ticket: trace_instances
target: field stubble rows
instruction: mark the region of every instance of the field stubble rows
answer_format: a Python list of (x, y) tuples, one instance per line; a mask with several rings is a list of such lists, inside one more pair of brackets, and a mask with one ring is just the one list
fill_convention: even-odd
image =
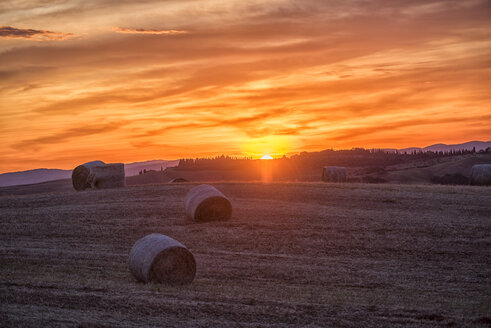
[[(232, 220), (224, 222), (195, 223), (185, 217), (183, 199), (192, 184), (135, 186), (121, 189), (0, 196), (0, 320), (3, 326), (72, 326), (87, 327), (122, 326), (213, 327), (382, 326), (486, 326), (490, 323), (491, 285), (491, 188), (472, 187), (376, 185), (305, 183), (223, 183), (215, 186), (231, 199), (234, 209)], [(154, 232), (165, 234), (185, 244), (195, 256), (197, 263), (196, 280), (190, 286), (171, 286), (139, 283), (128, 273), (127, 258), (130, 248), (137, 239)]]

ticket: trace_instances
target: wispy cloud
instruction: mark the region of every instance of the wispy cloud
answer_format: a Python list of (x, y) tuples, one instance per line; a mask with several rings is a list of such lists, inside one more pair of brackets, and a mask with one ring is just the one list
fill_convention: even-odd
[(72, 127), (62, 131), (46, 136), (38, 137), (38, 138), (22, 140), (12, 145), (13, 149), (38, 149), (50, 144), (61, 144), (66, 143), (71, 139), (93, 135), (98, 134), (102, 134), (117, 130), (128, 123), (124, 122), (114, 122), (112, 123), (100, 124)]
[[(352, 140), (350, 139), (361, 140), (367, 136), (376, 135), (383, 141), (386, 137), (383, 133), (388, 130), (394, 132), (399, 129), (403, 129), (410, 130), (414, 128), (419, 129), (424, 129), (425, 126), (430, 126), (434, 128), (438, 126), (447, 126), (456, 123), (460, 125), (469, 124), (476, 122), (475, 118), (469, 117), (453, 117), (449, 118), (440, 118), (437, 120), (430, 118), (419, 118), (396, 121), (378, 125), (374, 125), (355, 128), (340, 129), (334, 132), (334, 135), (327, 135), (326, 137), (331, 141)], [(491, 115), (485, 115), (479, 119), (486, 121), (491, 121)]]
[(128, 28), (114, 27), (113, 29), (116, 33), (129, 34), (140, 34), (161, 35), (171, 35), (188, 34), (189, 32), (190, 31), (182, 30), (177, 30), (169, 29), (171, 30), (161, 29), (147, 29), (137, 28), (139, 29), (132, 28)]
[(45, 30), (27, 29), (17, 28), (9, 26), (0, 26), (0, 38), (9, 39), (24, 39), (36, 41), (62, 41), (74, 38), (78, 35), (71, 33), (66, 33), (56, 32)]
[[(5, 140), (0, 147), (3, 158), (27, 157), (34, 152), (40, 157), (58, 158), (68, 165), (79, 160), (81, 152), (90, 158), (98, 154), (111, 155), (115, 161), (142, 160), (156, 156), (169, 158), (207, 156), (216, 153), (243, 154), (263, 146), (262, 140), (292, 140), (289, 152), (330, 148), (422, 146), (436, 142), (456, 143), (472, 139), (489, 139), (490, 116), (486, 115), (491, 101), (490, 84), (489, 0), (416, 0), (412, 1), (306, 0), (302, 1), (282, 0), (206, 0), (158, 0), (42, 1), (8, 1), (9, 6), (0, 5), (0, 37), (47, 40), (68, 38), (72, 35), (51, 31), (70, 31), (87, 37), (69, 42), (0, 42), (0, 139)], [(97, 124), (111, 118), (129, 122), (121, 128)], [(44, 27), (50, 31), (11, 27)], [(73, 154), (71, 162), (64, 154)]]

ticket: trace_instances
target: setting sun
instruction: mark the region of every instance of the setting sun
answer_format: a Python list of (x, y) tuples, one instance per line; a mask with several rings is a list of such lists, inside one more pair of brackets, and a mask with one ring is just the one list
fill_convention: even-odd
[(262, 160), (272, 160), (273, 158), (273, 157), (269, 155), (265, 155), (260, 158)]
[(273, 135), (275, 134), (261, 137), (250, 138), (246, 139), (242, 146), (242, 150), (245, 155), (257, 159), (261, 158), (265, 156), (269, 156), (278, 158), (290, 152), (295, 148), (296, 144), (291, 136), (277, 135)]

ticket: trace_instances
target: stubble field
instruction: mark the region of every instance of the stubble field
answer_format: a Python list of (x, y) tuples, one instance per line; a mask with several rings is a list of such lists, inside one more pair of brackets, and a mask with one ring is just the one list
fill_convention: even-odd
[[(491, 188), (462, 186), (382, 185), (312, 183), (224, 183), (214, 185), (230, 198), (234, 208), (232, 219), (225, 222), (196, 223), (185, 217), (184, 197), (193, 184), (132, 186), (122, 189), (54, 192), (11, 195), (4, 188), (0, 202), (0, 327), (136, 327), (140, 326), (181, 327), (442, 327), (488, 327), (491, 322)], [(185, 244), (197, 260), (197, 273), (194, 282), (186, 287), (138, 283), (131, 275), (127, 267), (128, 254), (135, 240), (154, 232), (165, 234)]]

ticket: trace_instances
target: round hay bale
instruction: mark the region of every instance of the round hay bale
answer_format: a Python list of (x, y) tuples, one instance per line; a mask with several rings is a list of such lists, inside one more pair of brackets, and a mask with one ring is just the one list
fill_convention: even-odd
[(91, 187), (91, 183), (88, 179), (90, 174), (90, 168), (97, 166), (105, 165), (105, 163), (101, 161), (93, 161), (77, 166), (72, 172), (72, 183), (75, 190), (80, 191), (84, 190)]
[(176, 183), (183, 183), (190, 182), (187, 179), (183, 178), (175, 178), (173, 179), (172, 179), (168, 182), (169, 184)]
[(157, 233), (153, 233), (138, 240), (133, 246), (129, 255), (129, 267), (130, 271), (137, 280), (147, 283), (152, 282), (168, 284), (188, 284), (192, 282), (196, 273), (196, 263), (193, 255), (186, 247), (177, 241), (167, 236)]
[(104, 189), (105, 188), (117, 188), (125, 186), (125, 177), (124, 164), (120, 163), (112, 163), (114, 164), (109, 164), (91, 167), (89, 176), (87, 180), (90, 184), (92, 188)]
[(471, 170), (470, 183), (471, 185), (486, 186), (490, 186), (491, 184), (491, 164), (480, 164), (472, 166)]
[(186, 196), (185, 201), (185, 205), (187, 216), (192, 219), (198, 221), (205, 221), (226, 220), (230, 219), (232, 212), (232, 206), (229, 200), (219, 191), (211, 185), (200, 185), (190, 190)]
[(322, 180), (326, 182), (346, 182), (347, 178), (346, 169), (343, 167), (329, 166), (325, 166), (323, 169), (322, 176)]

